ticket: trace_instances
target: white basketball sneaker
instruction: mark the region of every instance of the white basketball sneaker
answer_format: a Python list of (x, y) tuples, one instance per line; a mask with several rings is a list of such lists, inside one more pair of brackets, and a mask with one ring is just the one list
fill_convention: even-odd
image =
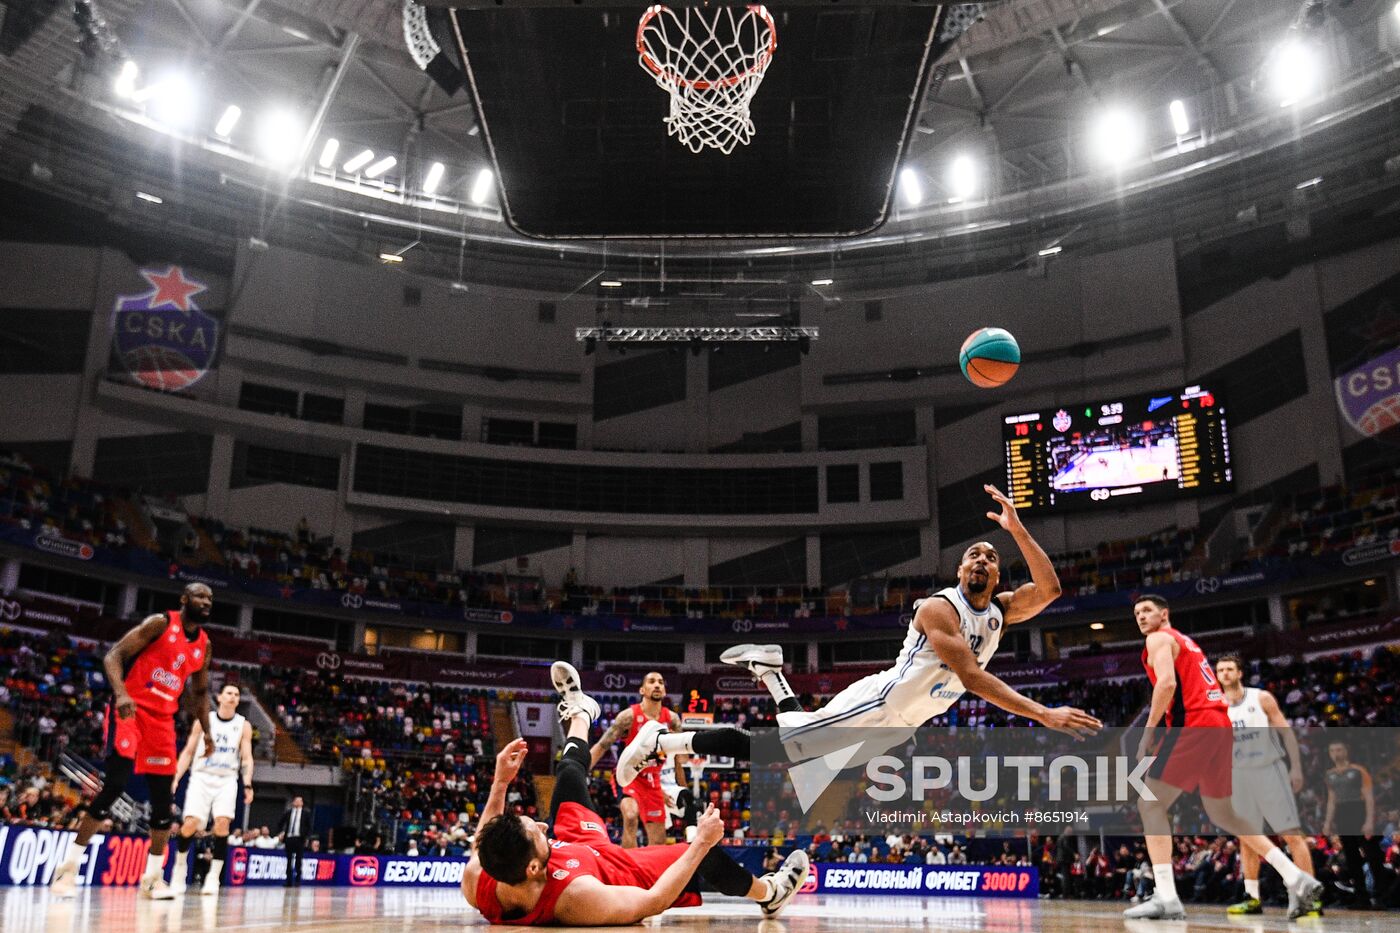
[(784, 661), (781, 645), (742, 644), (726, 649), (719, 658), (723, 663), (746, 667), (756, 679), (761, 679), (763, 674), (769, 671), (776, 671), (781, 673)]
[(764, 876), (764, 880), (769, 882), (772, 892), (770, 898), (759, 903), (765, 918), (772, 919), (777, 917), (806, 882), (809, 871), (809, 860), (805, 852), (799, 849), (789, 854), (781, 866), (775, 871)]
[(183, 874), (178, 869), (168, 886), (174, 897), (182, 897), (186, 894), (187, 888), (187, 882)]
[(220, 879), (217, 873), (211, 871), (207, 876), (200, 889), (200, 894), (204, 896), (218, 896), (220, 889)]
[(615, 778), (620, 788), (625, 788), (661, 754), (659, 743), (660, 736), (668, 732), (668, 726), (656, 720), (650, 720), (639, 728), (637, 734), (618, 757), (615, 772)]
[(590, 722), (595, 722), (601, 717), (601, 708), (595, 700), (583, 692), (578, 672), (569, 662), (557, 661), (551, 665), (551, 677), (554, 688), (561, 697), (561, 701), (558, 706), (558, 715), (561, 720), (567, 720), (580, 713), (586, 714), (590, 718)]
[(1124, 911), (1122, 915), (1125, 920), (1140, 919), (1154, 920), (1158, 919), (1167, 920), (1185, 920), (1186, 914), (1178, 897), (1168, 900), (1154, 893), (1152, 897)]
[(153, 872), (141, 877), (139, 891), (141, 896), (153, 900), (172, 900), (176, 897), (176, 893), (164, 880), (160, 872)]
[(49, 888), (51, 896), (58, 898), (67, 898), (76, 896), (76, 882), (78, 870), (78, 865), (69, 861), (61, 864), (55, 869)]

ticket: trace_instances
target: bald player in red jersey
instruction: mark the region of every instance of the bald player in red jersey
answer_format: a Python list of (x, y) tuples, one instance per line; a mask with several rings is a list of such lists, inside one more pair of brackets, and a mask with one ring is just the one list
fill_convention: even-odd
[(671, 908), (697, 906), (702, 902), (694, 880), (697, 874), (722, 893), (754, 900), (767, 918), (776, 917), (807, 880), (808, 860), (802, 849), (791, 852), (779, 870), (757, 879), (716, 846), (724, 835), (723, 821), (713, 806), (700, 817), (694, 843), (626, 849), (610, 841), (604, 819), (594, 811), (588, 789), (589, 756), (588, 731), (600, 712), (597, 703), (583, 692), (576, 669), (565, 662), (555, 662), (550, 673), (563, 699), (558, 708), (568, 735), (557, 766), (550, 825), (505, 810), (506, 792), (523, 762), (528, 747), (522, 738), (513, 741), (498, 754), (493, 782), (473, 844), (472, 859), (463, 873), (462, 894), (490, 923), (523, 926), (604, 926), (633, 924)]
[(55, 870), (51, 887), (54, 896), (74, 895), (80, 860), (92, 836), (96, 833), (133, 773), (165, 777), (147, 781), (151, 807), (150, 850), (139, 887), (143, 896), (163, 900), (175, 897), (162, 878), (174, 796), (170, 779), (176, 772), (178, 753), (174, 718), (182, 703), (203, 729), (206, 756), (214, 752), (209, 721), (209, 638), (202, 626), (208, 622), (213, 603), (212, 591), (204, 584), (189, 584), (180, 598), (181, 609), (150, 616), (120, 639), (104, 657), (104, 672), (114, 692), (104, 722), (106, 754), (103, 788), (88, 807), (75, 840), (71, 842), (64, 862)]
[[(1138, 759), (1155, 756), (1144, 781), (1154, 801), (1144, 796), (1138, 801), (1155, 882), (1153, 897), (1123, 912), (1126, 919), (1184, 919), (1185, 914), (1175, 888), (1172, 861), (1172, 838), (1168, 811), (1182, 792), (1198, 792), (1207, 817), (1273, 866), (1300, 903), (1310, 903), (1322, 892), (1322, 884), (1296, 866), (1281, 850), (1241, 819), (1232, 806), (1233, 731), (1224, 694), (1207, 657), (1193, 639), (1171, 627), (1169, 605), (1161, 595), (1144, 594), (1134, 602), (1134, 617), (1146, 640), (1142, 660), (1153, 689), (1145, 731), (1138, 749)], [(1157, 731), (1159, 723), (1168, 727), (1164, 734)]]
[[(642, 770), (625, 786), (617, 785), (618, 801), (623, 820), (621, 843), (624, 848), (636, 847), (636, 832), (639, 821), (645, 828), (648, 845), (665, 845), (670, 817), (662, 784), (662, 771), (660, 763), (652, 763)], [(631, 744), (643, 727), (652, 721), (670, 732), (681, 732), (679, 717), (663, 704), (666, 696), (666, 681), (661, 673), (653, 671), (646, 674), (639, 689), (640, 700), (619, 713), (590, 751), (591, 766), (595, 767), (605, 752), (620, 739), (627, 745)], [(678, 753), (675, 768), (683, 768), (688, 756)]]

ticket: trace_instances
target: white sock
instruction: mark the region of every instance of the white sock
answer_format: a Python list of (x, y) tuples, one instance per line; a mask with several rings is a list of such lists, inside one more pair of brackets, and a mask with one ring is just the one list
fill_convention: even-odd
[(759, 901), (764, 902), (771, 900), (775, 895), (775, 885), (771, 879), (764, 878), (759, 880), (763, 881), (766, 887), (766, 892), (760, 896)]
[(787, 682), (781, 670), (767, 669), (759, 677), (760, 681), (769, 691), (775, 701), (779, 703), (788, 698), (795, 698), (795, 694)]
[(669, 732), (660, 734), (658, 748), (667, 755), (680, 754), (694, 754), (693, 743), (696, 733), (692, 732), (682, 732), (676, 733)]
[(188, 851), (181, 851), (177, 848), (174, 855), (174, 866), (172, 876), (172, 881), (183, 882), (187, 875), (187, 863)]
[(161, 874), (164, 865), (165, 855), (148, 855), (144, 875)]
[(78, 845), (75, 841), (71, 841), (69, 845), (63, 864), (67, 864), (77, 867), (86, 848), (87, 847)]
[(1244, 888), (1246, 893), (1249, 898), (1256, 900), (1260, 900), (1260, 883), (1258, 879), (1244, 879)]
[(224, 861), (219, 859), (215, 859), (210, 862), (209, 872), (206, 878), (206, 883), (212, 882), (218, 884), (221, 878)]
[(1174, 901), (1179, 899), (1176, 889), (1172, 865), (1170, 863), (1162, 864), (1153, 863), (1153, 873), (1155, 884), (1155, 893), (1160, 899)]
[(1291, 888), (1303, 874), (1279, 847), (1272, 847), (1264, 859), (1279, 872), (1286, 886)]

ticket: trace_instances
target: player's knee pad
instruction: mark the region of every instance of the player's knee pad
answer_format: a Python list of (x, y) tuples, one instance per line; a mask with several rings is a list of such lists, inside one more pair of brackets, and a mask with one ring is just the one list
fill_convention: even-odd
[(213, 842), (212, 855), (214, 860), (222, 861), (226, 861), (228, 852), (229, 844), (227, 835), (214, 835)]
[(182, 833), (177, 834), (176, 845), (179, 852), (183, 853), (188, 851), (192, 844), (193, 840), (193, 836), (187, 836)]
[(172, 821), (170, 816), (173, 802), (173, 791), (169, 780), (160, 775), (152, 775), (147, 783), (151, 809), (151, 825), (153, 830), (168, 829)]

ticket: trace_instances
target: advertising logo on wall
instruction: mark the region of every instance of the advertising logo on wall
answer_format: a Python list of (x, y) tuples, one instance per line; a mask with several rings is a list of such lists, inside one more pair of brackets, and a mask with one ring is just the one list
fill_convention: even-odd
[(197, 383), (213, 368), (219, 345), (220, 320), (199, 307), (195, 297), (208, 290), (208, 285), (187, 276), (182, 266), (170, 265), (139, 270), (148, 287), (135, 294), (118, 295), (114, 304), (112, 326), (111, 375), (121, 374), (144, 387), (166, 392), (184, 392)]
[(1400, 344), (1394, 348), (1337, 377), (1335, 383), (1339, 406), (1348, 423), (1361, 434), (1374, 437), (1400, 426)]

